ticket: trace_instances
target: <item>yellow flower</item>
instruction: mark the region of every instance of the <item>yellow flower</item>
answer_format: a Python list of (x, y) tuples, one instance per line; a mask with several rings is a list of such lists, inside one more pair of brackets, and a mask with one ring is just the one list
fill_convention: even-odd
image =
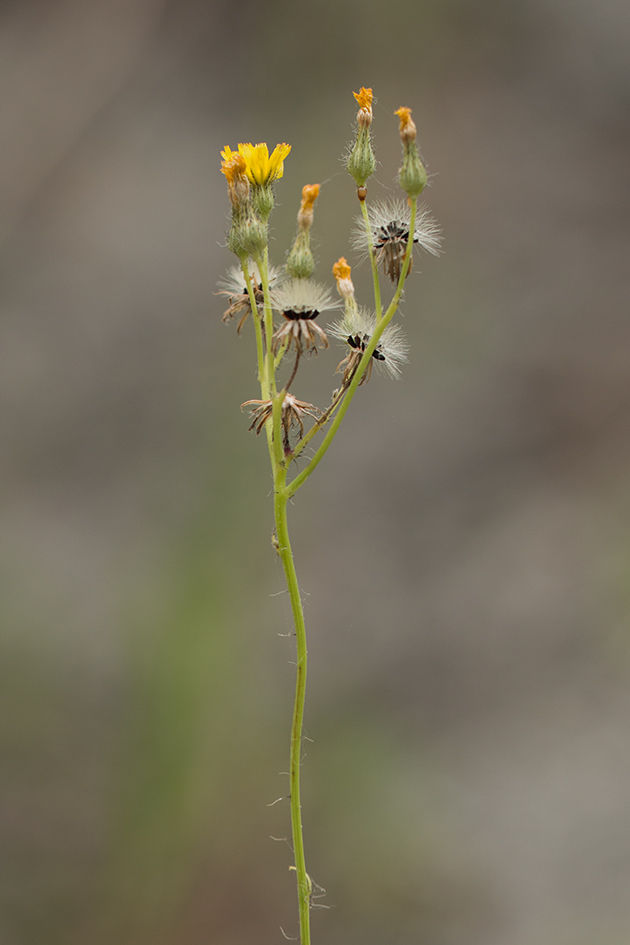
[(273, 182), (283, 176), (283, 163), (292, 148), (289, 144), (278, 144), (270, 156), (266, 142), (253, 145), (249, 143), (245, 144), (239, 143), (238, 148), (239, 153), (245, 162), (245, 171), (250, 182), (255, 185), (262, 186)]

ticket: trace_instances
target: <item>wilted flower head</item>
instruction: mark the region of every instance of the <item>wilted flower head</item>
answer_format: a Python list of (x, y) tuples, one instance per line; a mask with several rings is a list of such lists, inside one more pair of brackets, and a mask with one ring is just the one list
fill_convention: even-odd
[[(283, 442), (285, 453), (290, 453), (289, 434), (293, 428), (299, 429), (301, 437), (304, 433), (304, 421), (307, 416), (317, 421), (323, 414), (321, 410), (313, 405), (299, 400), (287, 391), (282, 405), (281, 418), (283, 433)], [(250, 412), (252, 420), (249, 430), (255, 430), (256, 434), (260, 434), (266, 422), (273, 414), (273, 402), (269, 400), (249, 400), (241, 405), (241, 409), (248, 407), (252, 408)]]
[(340, 258), (334, 265), (332, 270), (337, 284), (337, 289), (342, 298), (346, 301), (350, 300), (354, 300), (354, 286), (351, 277), (351, 268), (344, 256)]
[(328, 341), (325, 332), (315, 321), (318, 315), (324, 311), (335, 309), (338, 305), (327, 288), (309, 279), (298, 279), (292, 278), (283, 283), (271, 293), (273, 307), (283, 316), (284, 321), (274, 334), (272, 344), (275, 353), (288, 340), (288, 347), (294, 347), (298, 354), (308, 351), (317, 353), (317, 341), (321, 341), (321, 347), (328, 347)]
[[(338, 366), (337, 371), (343, 370), (343, 385), (349, 384), (370, 341), (376, 326), (375, 316), (360, 308), (354, 311), (347, 312), (341, 320), (328, 329), (333, 336), (347, 345), (349, 350), (346, 356)], [(401, 365), (407, 361), (408, 345), (398, 324), (389, 324), (384, 330), (360, 382), (359, 386), (369, 380), (374, 362), (383, 367), (391, 377), (398, 378), (401, 373)]]
[(358, 93), (352, 92), (359, 106), (359, 112), (357, 116), (358, 124), (369, 125), (372, 119), (372, 112), (373, 92), (371, 88), (362, 87)]
[(222, 160), (221, 171), (226, 178), (228, 186), (228, 192), (233, 209), (237, 211), (245, 208), (249, 200), (250, 190), (245, 159), (239, 152), (232, 151), (227, 145), (221, 153)]
[[(250, 299), (242, 269), (239, 265), (233, 265), (228, 271), (223, 279), (218, 282), (220, 288), (218, 294), (226, 296), (230, 305), (224, 313), (222, 319), (225, 323), (232, 318), (241, 315), (236, 329), (239, 334), (244, 323), (251, 311)], [(253, 282), (254, 293), (259, 313), (261, 313), (264, 301), (262, 282), (258, 268), (254, 262), (249, 259), (248, 269)], [(275, 267), (269, 266), (269, 280), (270, 288), (278, 284), (281, 278), (281, 272)]]
[[(403, 200), (393, 200), (385, 202), (376, 202), (368, 207), (368, 215), (377, 261), (394, 284), (399, 280), (409, 237), (410, 217), (410, 208)], [(440, 228), (426, 209), (420, 208), (417, 214), (412, 242), (436, 256), (440, 253)], [(359, 251), (365, 253), (369, 252), (369, 245), (363, 219), (359, 217), (354, 232), (353, 246)]]

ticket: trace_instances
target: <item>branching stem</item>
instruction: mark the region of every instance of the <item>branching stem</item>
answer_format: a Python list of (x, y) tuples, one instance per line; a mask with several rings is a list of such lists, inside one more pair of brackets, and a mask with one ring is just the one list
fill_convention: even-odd
[(377, 322), (376, 327), (351, 379), (335, 394), (327, 411), (297, 443), (292, 455), (298, 456), (310, 440), (334, 414), (331, 424), (321, 444), (304, 470), (287, 486), (288, 464), (284, 454), (284, 443), (282, 435), (282, 409), (284, 398), (296, 374), (300, 359), (299, 349), (289, 380), (281, 391), (277, 390), (276, 371), (287, 348), (282, 348), (274, 355), (272, 342), (273, 332), (273, 317), (269, 287), (267, 252), (255, 259), (260, 274), (264, 300), (262, 317), (258, 312), (253, 283), (245, 260), (242, 265), (255, 324), (258, 367), (262, 398), (272, 403), (271, 417), (265, 424), (274, 482), (274, 514), (278, 553), (282, 562), (294, 620), (297, 656), (295, 697), (291, 729), (289, 774), (292, 835), (297, 885), (301, 945), (310, 945), (310, 909), (312, 882), (306, 870), (300, 796), (300, 766), (302, 747), (307, 668), (307, 652), (304, 614), (289, 536), (287, 513), (288, 502), (320, 462), (334, 438), (383, 334), (398, 307), (411, 262), (417, 205), (417, 201), (412, 199), (409, 235), (401, 273), (394, 295), (384, 315), (382, 310), (376, 258), (365, 202), (360, 202), (366, 227), (373, 275)]

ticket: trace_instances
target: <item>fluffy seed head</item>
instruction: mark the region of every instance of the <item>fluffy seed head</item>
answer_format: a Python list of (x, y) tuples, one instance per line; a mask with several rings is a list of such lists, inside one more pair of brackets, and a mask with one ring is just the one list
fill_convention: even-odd
[[(376, 325), (375, 316), (363, 308), (347, 311), (341, 320), (329, 328), (330, 334), (349, 347), (346, 356), (336, 369), (343, 372), (343, 382), (346, 386), (354, 375), (362, 357), (369, 344)], [(360, 385), (369, 380), (374, 362), (394, 378), (400, 377), (402, 364), (408, 361), (407, 354), (409, 346), (399, 325), (390, 323), (384, 331), (361, 380)]]
[(329, 289), (310, 279), (302, 279), (290, 278), (271, 293), (273, 307), (282, 314), (284, 321), (274, 334), (272, 342), (275, 352), (287, 341), (289, 347), (293, 346), (297, 352), (309, 351), (317, 353), (317, 341), (321, 341), (321, 347), (328, 347), (328, 341), (325, 332), (314, 320), (324, 311), (338, 308), (338, 304), (333, 298)]
[[(241, 266), (235, 265), (230, 267), (223, 279), (218, 281), (219, 289), (218, 294), (228, 297), (229, 308), (224, 312), (222, 320), (226, 322), (235, 316), (241, 316), (236, 328), (239, 334), (246, 319), (251, 312), (251, 307), (249, 295)], [(253, 281), (253, 287), (258, 313), (261, 314), (264, 301), (262, 282), (258, 268), (253, 261), (249, 260), (247, 264), (250, 275)], [(271, 289), (280, 283), (281, 273), (276, 267), (270, 266), (268, 274)]]
[[(398, 282), (409, 237), (411, 211), (407, 203), (401, 200), (392, 200), (384, 202), (376, 202), (368, 207), (368, 217), (378, 263), (393, 282)], [(441, 239), (438, 225), (425, 208), (420, 208), (417, 214), (413, 236), (413, 244), (418, 246), (434, 255), (439, 255)], [(363, 218), (359, 217), (353, 232), (353, 247), (364, 255), (370, 251)]]

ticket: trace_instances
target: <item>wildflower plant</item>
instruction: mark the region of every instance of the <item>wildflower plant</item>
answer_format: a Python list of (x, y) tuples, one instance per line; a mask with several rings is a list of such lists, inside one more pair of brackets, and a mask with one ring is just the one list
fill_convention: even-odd
[[(226, 246), (239, 258), (239, 266), (231, 268), (219, 289), (229, 302), (222, 320), (236, 319), (239, 334), (251, 314), (255, 344), (260, 397), (242, 403), (250, 412), (250, 431), (265, 434), (273, 478), (274, 530), (272, 543), (281, 560), (289, 594), (295, 628), (297, 660), (295, 699), (291, 729), (289, 770), (292, 837), (297, 888), (301, 945), (310, 945), (310, 913), (315, 885), (306, 870), (300, 799), (300, 768), (306, 685), (307, 653), (304, 613), (289, 536), (287, 505), (305, 484), (327, 452), (356, 393), (372, 376), (373, 365), (392, 378), (399, 377), (409, 349), (399, 324), (391, 322), (399, 308), (415, 247), (437, 255), (440, 243), (439, 229), (425, 208), (418, 208), (418, 199), (428, 180), (416, 146), (416, 129), (409, 107), (397, 109), (403, 156), (397, 179), (405, 198), (371, 205), (367, 199), (367, 182), (377, 169), (372, 139), (372, 90), (364, 88), (353, 94), (359, 106), (355, 137), (345, 156), (346, 167), (356, 185), (361, 214), (354, 232), (353, 248), (370, 260), (374, 293), (374, 309), (357, 305), (350, 266), (342, 255), (332, 269), (337, 291), (311, 279), (316, 265), (309, 245), (319, 184), (304, 185), (297, 221), (297, 234), (283, 269), (269, 265), (268, 222), (275, 203), (274, 186), (283, 176), (284, 162), (291, 150), (290, 144), (278, 144), (270, 155), (267, 144), (239, 144), (237, 150), (223, 149), (221, 170), (227, 181), (232, 217)], [(324, 409), (298, 399), (292, 390), (302, 358), (329, 347), (329, 335), (344, 347), (344, 355), (336, 370), (342, 378)], [(379, 267), (393, 284), (393, 294), (387, 305), (382, 302)], [(343, 311), (332, 324), (323, 325), (323, 316), (336, 308)]]

